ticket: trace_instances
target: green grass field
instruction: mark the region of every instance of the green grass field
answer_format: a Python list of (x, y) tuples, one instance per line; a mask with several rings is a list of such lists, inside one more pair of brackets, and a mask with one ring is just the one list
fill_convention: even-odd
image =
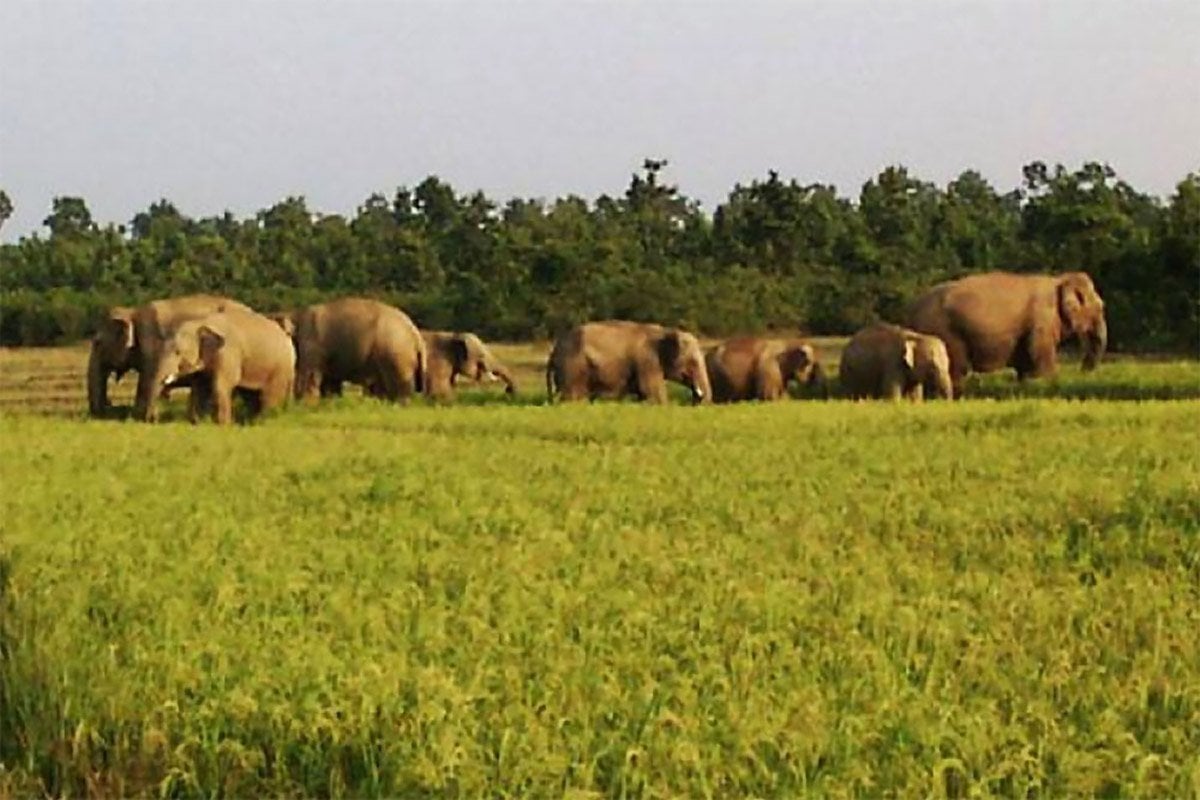
[(552, 797), (1200, 796), (1200, 364), (1114, 362), (1087, 376), (1067, 366), (1059, 380), (1016, 387), (1006, 375), (973, 382), (971, 400), (925, 405), (802, 401), (706, 408), (541, 404), (536, 348), (509, 349), (528, 392), (512, 403), (493, 390), (470, 390), (456, 407), (395, 407), (353, 397), (235, 428), (86, 421), (65, 376), (60, 403), (38, 403), (37, 374), (75, 374), (79, 350), (3, 354), (0, 398), (15, 398), (0, 427), (0, 795)]

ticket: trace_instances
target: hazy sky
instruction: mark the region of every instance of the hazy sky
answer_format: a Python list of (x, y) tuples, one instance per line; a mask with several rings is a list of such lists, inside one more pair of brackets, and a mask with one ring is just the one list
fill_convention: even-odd
[(230, 209), (243, 216), (291, 194), (305, 194), (315, 210), (349, 213), (368, 195), (437, 174), (462, 191), (481, 189), (493, 197), (619, 194), (646, 155), (670, 159), (667, 177), (711, 211), (733, 186), (778, 170), (786, 177), (834, 183), (849, 196), (887, 164), (903, 163), (921, 177), (942, 183), (972, 166), (1003, 190), (1019, 184), (1021, 165), (1035, 159), (1076, 166), (1084, 160), (1108, 160), (1134, 186), (1166, 197), (1184, 174), (1200, 168), (1200, 2), (776, 2), (382, 2), (169, 2), (0, 0), (0, 182), (18, 208), (3, 231), (6, 241), (38, 228), (56, 194), (83, 195), (100, 221), (124, 221), (162, 196), (195, 217)]

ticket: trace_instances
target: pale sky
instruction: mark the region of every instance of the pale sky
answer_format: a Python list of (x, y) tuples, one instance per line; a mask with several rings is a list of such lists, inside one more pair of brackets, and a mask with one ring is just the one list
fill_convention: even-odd
[(38, 229), (54, 195), (82, 195), (99, 221), (124, 222), (162, 196), (193, 217), (231, 211), (246, 216), (289, 195), (304, 194), (312, 209), (350, 214), (373, 190), (386, 194), (436, 173), (461, 192), (481, 189), (493, 198), (620, 194), (645, 156), (670, 159), (666, 177), (711, 212), (736, 183), (764, 177), (770, 168), (805, 182), (832, 182), (848, 197), (886, 165), (902, 163), (918, 176), (941, 184), (972, 167), (1004, 191), (1019, 185), (1023, 163), (1107, 161), (1136, 188), (1166, 197), (1186, 172), (1200, 170), (1200, 1), (1165, 2), (932, 2), (506, 2), (172, 2), (0, 0), (0, 182), (18, 209), (3, 231), (5, 241)]

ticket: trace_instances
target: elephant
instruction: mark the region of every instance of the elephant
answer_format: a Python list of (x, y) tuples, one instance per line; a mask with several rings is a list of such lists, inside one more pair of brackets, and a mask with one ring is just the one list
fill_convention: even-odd
[[(107, 384), (109, 376), (115, 374), (117, 381), (127, 372), (133, 371), (139, 374), (134, 413), (136, 418), (148, 421), (157, 420), (158, 387), (155, 383), (159, 354), (163, 344), (181, 323), (227, 309), (250, 311), (249, 307), (229, 298), (209, 295), (192, 295), (156, 300), (137, 307), (112, 307), (92, 338), (87, 377), (89, 412), (94, 418), (105, 415), (110, 407)], [(187, 385), (186, 381), (175, 385)]]
[(1071, 272), (1058, 275), (1027, 275), (991, 271), (936, 285), (918, 298), (908, 310), (907, 325), (917, 331), (938, 336), (945, 342), (950, 358), (952, 379), (958, 392), (968, 372), (991, 372), (1013, 366), (1020, 380), (1054, 375), (1057, 370), (1057, 347), (1064, 338), (1075, 336), (1084, 346), (1083, 369), (1092, 370), (1103, 356), (1108, 340), (1103, 300), (1086, 272)]
[(484, 380), (501, 380), (506, 384), (506, 394), (514, 395), (518, 387), (511, 374), (476, 334), (470, 333), (439, 331), (422, 331), (428, 358), (426, 369), (427, 394), (438, 399), (448, 399), (453, 396), (455, 381), (459, 375), (464, 375), (478, 383)]
[(903, 397), (919, 402), (927, 395), (953, 400), (955, 391), (950, 374), (950, 362), (945, 344), (938, 337), (919, 333), (890, 323), (876, 323), (857, 332), (851, 339), (842, 353), (839, 369), (839, 381), (843, 393), (852, 398), (885, 398), (897, 400)]
[(301, 309), (290, 316), (297, 361), (295, 393), (298, 400), (341, 394), (343, 382), (357, 383), (371, 394), (394, 400), (406, 399), (414, 393), (424, 391), (427, 356), (425, 343), (417, 327), (405, 313), (391, 305), (365, 298), (349, 297)]
[(644, 401), (664, 404), (667, 400), (666, 379), (681, 383), (690, 389), (695, 403), (711, 402), (711, 389), (703, 352), (696, 336), (687, 331), (655, 324), (626, 321), (601, 321), (582, 324), (559, 336), (555, 342), (546, 366), (546, 382), (548, 395), (552, 400), (556, 394), (566, 401), (633, 395)]
[(232, 423), (232, 400), (234, 392), (253, 393), (252, 413), (256, 414), (282, 406), (291, 397), (295, 377), (296, 355), (291, 340), (276, 322), (252, 311), (229, 309), (195, 320), (190, 320), (179, 325), (162, 349), (155, 378), (157, 386), (172, 386), (179, 378), (196, 377), (189, 407), (189, 417), (194, 423), (209, 406), (218, 425)]
[(824, 373), (811, 345), (799, 339), (781, 340), (739, 336), (706, 351), (706, 365), (712, 387), (714, 403), (724, 403), (751, 400), (775, 401), (785, 396), (787, 384), (792, 381), (818, 388), (825, 386)]

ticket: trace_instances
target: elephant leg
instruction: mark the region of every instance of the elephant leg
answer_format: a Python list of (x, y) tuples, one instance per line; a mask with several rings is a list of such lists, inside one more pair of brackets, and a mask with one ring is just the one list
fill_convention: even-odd
[(294, 387), (296, 399), (312, 403), (320, 397), (320, 389), (326, 383), (321, 370), (311, 364), (297, 369)]
[(895, 402), (899, 401), (905, 397), (905, 381), (902, 374), (888, 373), (883, 376), (881, 383), (881, 389), (879, 396), (885, 399)]
[(655, 404), (666, 404), (668, 396), (664, 378), (660, 373), (649, 370), (640, 370), (637, 375), (637, 391), (642, 400)]
[(406, 401), (416, 392), (416, 378), (415, 371), (412, 367), (397, 360), (393, 366), (395, 373), (397, 397), (401, 400)]
[(135, 418), (142, 421), (151, 422), (156, 422), (158, 418), (157, 398), (155, 390), (156, 370), (146, 369), (139, 372), (135, 403)]
[(290, 381), (285, 377), (278, 377), (273, 379), (261, 390), (259, 403), (261, 412), (268, 412), (285, 404), (290, 388)]
[(579, 368), (568, 367), (557, 373), (555, 379), (561, 399), (568, 402), (588, 400), (590, 393), (590, 383), (589, 368), (585, 365)]
[(1018, 377), (1022, 381), (1031, 378), (1039, 378), (1052, 377), (1057, 374), (1057, 349), (1056, 344), (1052, 336), (1047, 333), (1034, 330), (1028, 335), (1027, 340), (1018, 346), (1023, 355), (1022, 363), (1017, 367)]
[(922, 402), (924, 393), (923, 384), (919, 382), (917, 382), (905, 392), (906, 398), (914, 403), (918, 403)]
[(206, 376), (198, 375), (192, 384), (189, 394), (188, 419), (195, 425), (204, 414), (209, 412), (212, 406), (212, 388), (211, 383)]
[(332, 396), (339, 397), (343, 396), (344, 385), (343, 381), (328, 377), (323, 377), (320, 382), (320, 388), (319, 392), (321, 397), (328, 397)]
[(233, 420), (232, 404), (234, 387), (226, 381), (214, 376), (212, 383), (213, 407), (213, 418), (216, 423), (222, 425), (230, 425)]
[(757, 399), (765, 401), (777, 401), (784, 395), (784, 385), (782, 375), (764, 371), (760, 371), (755, 378)]

